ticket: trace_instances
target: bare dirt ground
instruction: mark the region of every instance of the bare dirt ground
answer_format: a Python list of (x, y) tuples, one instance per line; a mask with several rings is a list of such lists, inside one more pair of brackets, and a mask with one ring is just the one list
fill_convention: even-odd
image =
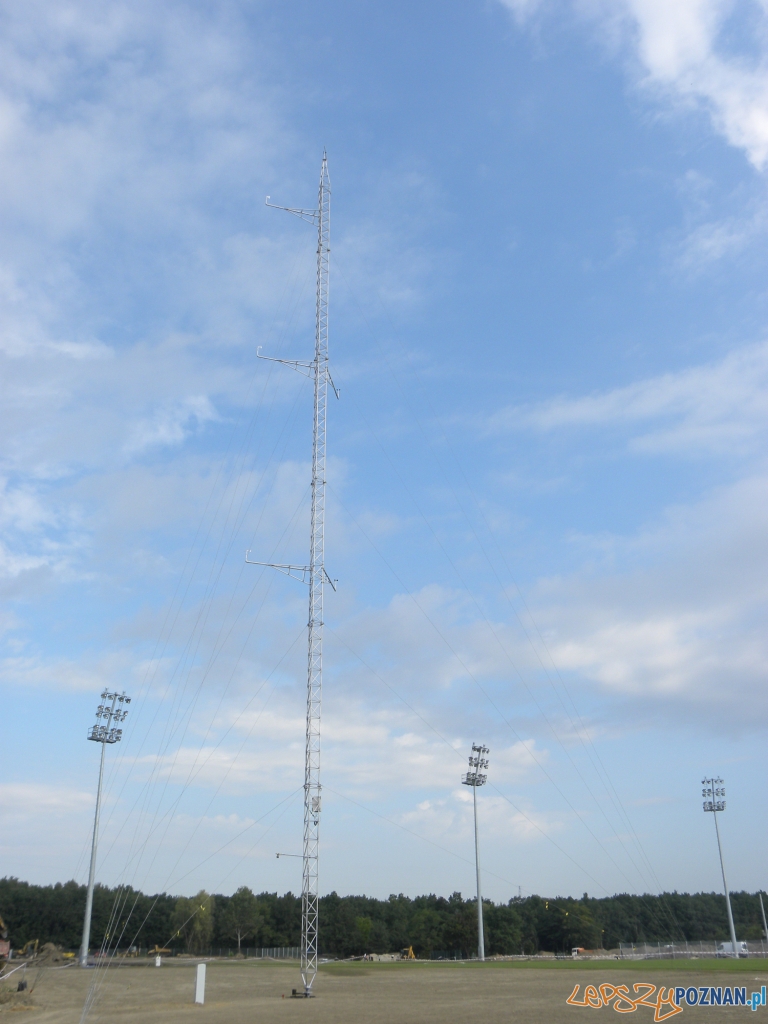
[[(696, 961), (620, 963), (615, 962), (531, 964), (510, 962), (478, 964), (424, 963), (334, 963), (323, 966), (316, 982), (316, 997), (310, 1000), (290, 998), (292, 988), (301, 985), (296, 964), (251, 960), (207, 963), (206, 1005), (194, 1006), (194, 964), (189, 961), (165, 961), (160, 969), (142, 960), (105, 970), (29, 966), (25, 972), (32, 993), (14, 994), (21, 971), (0, 986), (0, 1021), (24, 1020), (34, 1024), (78, 1024), (88, 989), (94, 983), (98, 993), (87, 1024), (252, 1024), (385, 1024), (464, 1024), (472, 1020), (490, 1024), (512, 1021), (549, 1024), (620, 1020), (612, 1004), (595, 1007), (565, 1004), (577, 983), (581, 1000), (586, 985), (627, 985), (629, 993), (637, 998), (633, 985), (647, 982), (648, 987), (745, 985), (748, 994), (768, 983), (768, 964), (764, 961)], [(749, 1007), (686, 1007), (675, 1022), (742, 1020)], [(663, 1004), (658, 1012), (647, 1005), (638, 1005), (631, 1020), (672, 1019), (671, 1007)], [(759, 1019), (768, 1024), (768, 1007), (759, 1007)]]

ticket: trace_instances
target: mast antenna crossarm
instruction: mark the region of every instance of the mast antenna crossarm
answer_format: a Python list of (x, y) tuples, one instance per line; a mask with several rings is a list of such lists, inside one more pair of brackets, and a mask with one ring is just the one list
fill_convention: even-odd
[(288, 212), (313, 225), (317, 225), (320, 215), (320, 210), (308, 210), (297, 208), (290, 208), (270, 203), (270, 195), (265, 198), (265, 205), (271, 208), (279, 209)]
[[(316, 364), (297, 360), (290, 360), (273, 357), (264, 356), (260, 354), (262, 346), (258, 346), (256, 354), (258, 359), (277, 362), (295, 369), (303, 375), (311, 379), (314, 375), (314, 365)], [(337, 399), (340, 399), (340, 390), (335, 384), (330, 373), (326, 367), (326, 376)]]
[[(299, 566), (286, 564), (270, 563), (262, 561), (253, 560), (249, 558), (250, 550), (247, 550), (245, 560), (247, 564), (266, 566), (278, 570), (291, 578), (309, 585), (309, 575), (311, 572), (311, 566)], [(335, 592), (337, 588), (338, 579), (331, 578), (323, 566), (322, 570), (325, 580)], [(294, 572), (302, 573), (302, 576), (293, 576)]]
[(266, 356), (262, 356), (260, 353), (262, 346), (258, 346), (256, 354), (257, 358), (269, 361), (274, 361), (289, 366), (309, 378), (314, 377), (314, 363), (305, 362), (297, 360), (289, 360)]

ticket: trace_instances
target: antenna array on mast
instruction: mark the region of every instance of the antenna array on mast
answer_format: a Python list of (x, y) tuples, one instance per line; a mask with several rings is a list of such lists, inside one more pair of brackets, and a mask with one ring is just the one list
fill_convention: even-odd
[(304, 826), (303, 847), (301, 969), (304, 992), (295, 994), (310, 997), (318, 966), (319, 836), (321, 804), (320, 765), (320, 733), (322, 682), (323, 592), (326, 581), (336, 588), (324, 567), (324, 539), (327, 395), (329, 383), (338, 399), (339, 395), (330, 375), (328, 364), (328, 323), (331, 189), (325, 150), (321, 168), (317, 210), (278, 207), (316, 225), (318, 229), (315, 333), (315, 356), (311, 363), (294, 360), (272, 359), (290, 366), (314, 380), (314, 399), (310, 547), (309, 565), (301, 566), (256, 562), (251, 564), (268, 565), (309, 585), (308, 657), (304, 794)]

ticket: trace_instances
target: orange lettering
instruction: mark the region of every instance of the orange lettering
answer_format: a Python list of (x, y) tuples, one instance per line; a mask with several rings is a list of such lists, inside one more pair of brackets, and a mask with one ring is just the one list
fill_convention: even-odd
[(587, 1004), (586, 1000), (578, 1000), (576, 996), (580, 988), (580, 984), (576, 984), (570, 996), (567, 998), (566, 1003), (570, 1005), (586, 1006)]
[(656, 990), (656, 986), (648, 983), (635, 983), (632, 988), (636, 994), (642, 989), (646, 989), (639, 998), (634, 1000), (634, 1005), (644, 1005), (652, 1007), (656, 1010), (657, 1006), (657, 1001), (650, 1001), (650, 997)]
[(657, 986), (649, 983), (634, 983), (632, 987), (636, 998), (630, 998), (628, 985), (616, 985), (605, 982), (597, 987), (593, 985), (585, 985), (583, 998), (578, 998), (581, 986), (577, 983), (566, 1001), (567, 1005), (586, 1006), (596, 1009), (613, 1004), (613, 1009), (620, 1013), (634, 1013), (640, 1004), (654, 1008), (654, 1024), (661, 1022), (681, 1012), (684, 1008), (674, 1003), (674, 988), (659, 987), (656, 999), (652, 998), (657, 991)]
[[(668, 997), (664, 996), (665, 988), (660, 987), (654, 1017), (655, 1024), (683, 1011), (683, 1006), (677, 1006), (674, 1002), (674, 987), (670, 987)], [(665, 1005), (671, 1008), (665, 1013), (661, 1013), (661, 1007)]]
[[(625, 985), (620, 985), (615, 988), (615, 992), (618, 997), (613, 1009), (620, 1013), (626, 1013), (635, 1012), (637, 1008), (636, 1002), (629, 998), (629, 988)], [(626, 1006), (619, 1005), (626, 1002)]]
[(616, 993), (616, 987), (609, 983), (604, 983), (599, 986), (599, 991), (604, 1004), (607, 1006), (614, 997)]
[(585, 987), (585, 995), (588, 1005), (593, 1008), (600, 1008), (602, 1005), (602, 1000), (595, 986), (589, 985)]

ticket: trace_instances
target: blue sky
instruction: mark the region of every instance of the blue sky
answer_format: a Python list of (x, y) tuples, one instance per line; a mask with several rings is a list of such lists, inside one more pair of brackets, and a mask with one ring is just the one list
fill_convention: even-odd
[(0, 240), (2, 691), (1, 872), (41, 882), (83, 877), (99, 751), (84, 738), (104, 684), (135, 696), (122, 745), (110, 752), (100, 880), (174, 891), (299, 888), (298, 863), (273, 854), (300, 851), (306, 594), (301, 585), (244, 564), (244, 557), (303, 562), (307, 546), (311, 395), (306, 381), (255, 354), (307, 358), (313, 343), (314, 244), (311, 229), (263, 204), (312, 205), (324, 145), (332, 179), (331, 359), (342, 400), (330, 406), (327, 565), (341, 585), (327, 598), (321, 889), (371, 893), (474, 890), (469, 792), (458, 783), (472, 741), (491, 746), (491, 772), (481, 802), (486, 894), (499, 901), (516, 894), (717, 889), (719, 880), (712, 823), (700, 810), (699, 779), (718, 771), (728, 783), (724, 841), (734, 888), (763, 887), (766, 697), (768, 343), (765, 338), (768, 135), (768, 7), (722, 0), (516, 0), (435, 4), (56, 3), (7, 3), (0, 33)]

